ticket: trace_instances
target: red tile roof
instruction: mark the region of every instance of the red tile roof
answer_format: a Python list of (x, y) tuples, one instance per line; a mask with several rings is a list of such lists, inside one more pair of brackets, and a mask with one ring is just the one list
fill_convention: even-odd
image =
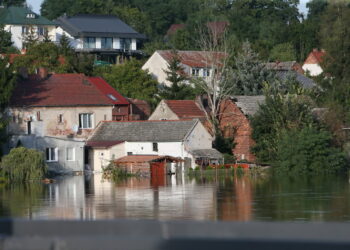
[[(199, 51), (198, 51), (178, 51), (178, 55), (180, 60), (182, 64), (187, 65), (191, 67), (205, 68), (209, 68), (214, 64), (221, 64), (221, 62), (227, 55), (226, 53), (222, 52)], [(170, 50), (158, 50), (157, 52), (168, 62), (170, 62), (173, 57), (173, 52)]]
[(304, 63), (305, 64), (320, 64), (323, 60), (324, 55), (325, 57), (326, 52), (323, 50), (313, 49), (313, 50), (308, 56)]
[[(129, 102), (123, 97), (106, 82), (101, 78), (83, 76), (83, 74), (54, 74), (49, 76), (45, 79), (40, 79), (38, 75), (33, 75), (26, 79), (19, 82), (16, 87), (10, 102), (10, 106), (29, 106), (33, 107), (38, 106), (44, 106), (48, 107), (53, 106), (112, 106), (116, 104), (129, 104)], [(112, 94), (115, 98), (108, 96)]]
[(193, 118), (205, 118), (206, 116), (204, 112), (198, 107), (195, 101), (191, 100), (165, 100), (165, 102), (168, 106), (180, 119)]
[(172, 24), (168, 30), (166, 35), (169, 36), (170, 36), (176, 33), (177, 31), (182, 29), (185, 28), (186, 25), (184, 24)]
[(119, 144), (123, 143), (123, 141), (88, 141), (86, 144), (86, 146), (94, 148), (108, 148), (116, 145)]

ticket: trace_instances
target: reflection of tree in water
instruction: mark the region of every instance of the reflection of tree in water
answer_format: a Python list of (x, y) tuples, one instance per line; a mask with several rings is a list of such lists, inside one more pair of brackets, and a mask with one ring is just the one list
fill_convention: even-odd
[(38, 183), (28, 183), (24, 184), (23, 183), (19, 184), (12, 184), (0, 186), (0, 217), (24, 217), (31, 218), (32, 210), (36, 208), (40, 205), (42, 199), (45, 195), (45, 185)]
[(274, 220), (279, 220), (281, 221), (290, 220), (333, 221), (338, 220), (350, 220), (350, 195), (349, 184), (347, 180), (347, 176), (336, 175), (320, 176), (276, 176), (271, 178), (268, 182), (256, 185), (254, 188), (256, 208), (259, 208), (255, 211), (257, 219)]

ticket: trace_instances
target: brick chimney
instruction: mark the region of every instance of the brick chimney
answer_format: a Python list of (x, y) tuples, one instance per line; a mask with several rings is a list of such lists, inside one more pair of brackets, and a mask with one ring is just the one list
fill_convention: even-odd
[(38, 69), (38, 74), (40, 78), (40, 79), (44, 79), (47, 78), (48, 74), (48, 69), (43, 67), (42, 67)]

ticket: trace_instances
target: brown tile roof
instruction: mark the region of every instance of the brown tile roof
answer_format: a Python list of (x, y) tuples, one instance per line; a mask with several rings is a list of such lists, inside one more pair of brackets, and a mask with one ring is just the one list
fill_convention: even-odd
[[(209, 68), (214, 64), (220, 64), (220, 60), (221, 62), (227, 55), (226, 53), (222, 52), (199, 51), (177, 51), (178, 53), (179, 58), (182, 64), (197, 68)], [(173, 57), (173, 52), (170, 50), (158, 50), (157, 52), (168, 62), (170, 62)]]
[(150, 155), (128, 155), (130, 156), (125, 156), (115, 160), (115, 163), (140, 163), (156, 161), (161, 161), (165, 160), (173, 162), (179, 162), (183, 160), (174, 157), (168, 156)]
[(164, 101), (168, 106), (180, 119), (191, 118), (205, 118), (206, 116), (204, 112), (199, 108), (195, 101), (191, 100), (166, 100)]
[(320, 64), (323, 60), (324, 55), (325, 57), (326, 52), (323, 50), (313, 49), (312, 53), (311, 51), (304, 63), (305, 64)]
[(30, 107), (71, 106), (110, 106), (118, 104), (126, 105), (130, 103), (106, 82), (102, 78), (94, 77), (88, 77), (82, 74), (53, 74), (44, 79), (40, 79), (38, 75), (33, 75), (26, 79), (19, 82), (16, 87), (10, 102), (10, 106)]

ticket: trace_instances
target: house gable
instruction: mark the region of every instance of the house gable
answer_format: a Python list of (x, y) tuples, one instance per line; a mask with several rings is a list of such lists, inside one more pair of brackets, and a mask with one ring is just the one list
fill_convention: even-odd
[(148, 120), (178, 120), (180, 119), (169, 107), (165, 101), (166, 100), (162, 100), (158, 105), (154, 111), (151, 115)]

